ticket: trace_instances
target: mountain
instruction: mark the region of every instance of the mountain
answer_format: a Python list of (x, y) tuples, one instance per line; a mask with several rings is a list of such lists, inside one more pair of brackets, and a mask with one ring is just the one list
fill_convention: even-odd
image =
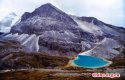
[(13, 12), (11, 13), (5, 17), (0, 21), (0, 32), (8, 32), (9, 31), (14, 20), (17, 15)]
[[(123, 45), (122, 44), (125, 40), (125, 29), (120, 27), (115, 26), (108, 24), (105, 23), (93, 17), (83, 17), (73, 16), (66, 13), (57, 8), (51, 4), (49, 3), (47, 3), (34, 10), (33, 12), (29, 13), (30, 12), (25, 12), (22, 16), (20, 22), (16, 23), (11, 29), (10, 33), (4, 36), (2, 39), (9, 40), (9, 39), (19, 41), (24, 48), (25, 51), (34, 52), (32, 51), (41, 52), (45, 52), (51, 55), (55, 55), (72, 56), (76, 55), (80, 53), (80, 55), (88, 55), (101, 57), (108, 58), (112, 58), (120, 54), (120, 51), (117, 51), (116, 48), (118, 48), (122, 49)], [(91, 52), (92, 50), (93, 54)]]

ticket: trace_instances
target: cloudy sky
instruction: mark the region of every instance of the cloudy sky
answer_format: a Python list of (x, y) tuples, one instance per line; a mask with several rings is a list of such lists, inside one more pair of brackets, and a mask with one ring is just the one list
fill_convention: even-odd
[(7, 15), (12, 12), (14, 12), (19, 16), (21, 16), (24, 12), (28, 11), (26, 12), (31, 12), (36, 8), (42, 5), (43, 4), (48, 3), (48, 2), (53, 4), (62, 10), (70, 14), (80, 16), (92, 16), (97, 18), (107, 23), (119, 26), (125, 26), (125, 8), (124, 4), (125, 2), (122, 1), (125, 1), (125, 0), (0, 0), (0, 20), (4, 18)]

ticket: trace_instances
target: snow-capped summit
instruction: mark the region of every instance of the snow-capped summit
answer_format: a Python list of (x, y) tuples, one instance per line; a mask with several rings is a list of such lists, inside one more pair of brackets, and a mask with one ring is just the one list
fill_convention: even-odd
[(3, 32), (9, 32), (12, 24), (14, 20), (17, 15), (13, 12), (11, 13), (5, 17), (0, 21), (0, 31)]

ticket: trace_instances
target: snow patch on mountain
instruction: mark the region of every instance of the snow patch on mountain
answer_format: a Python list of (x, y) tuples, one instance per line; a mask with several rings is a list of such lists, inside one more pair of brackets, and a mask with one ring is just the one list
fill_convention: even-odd
[(38, 52), (39, 51), (39, 47), (38, 43), (39, 39), (39, 36), (37, 36), (34, 34), (30, 35), (22, 44), (25, 48), (24, 49), (25, 51), (30, 52), (34, 52), (34, 51)]
[(121, 28), (108, 24), (105, 23), (93, 17), (81, 17), (71, 16), (78, 25), (78, 27), (82, 29), (84, 31), (94, 34), (95, 36), (99, 36), (112, 37), (112, 36), (115, 37), (120, 38), (118, 39), (124, 40), (125, 36), (123, 31), (123, 33), (121, 32)]
[(38, 36), (35, 34), (30, 35), (26, 34), (17, 34), (19, 33), (11, 34), (12, 33), (8, 34), (7, 35), (3, 37), (3, 39), (8, 40), (16, 40), (20, 42), (23, 47), (24, 51), (29, 52), (38, 52), (39, 50), (39, 46), (38, 42), (39, 40), (39, 36)]
[(103, 35), (103, 32), (102, 32), (100, 27), (97, 26), (92, 23), (87, 23), (89, 22), (79, 20), (75, 18), (74, 20), (75, 20), (80, 28), (84, 31), (92, 33), (96, 35)]
[(89, 50), (79, 54), (80, 55), (86, 55), (100, 57), (107, 58), (108, 59), (113, 58), (117, 55), (121, 53), (115, 49), (118, 48), (120, 48), (121, 47), (120, 42), (119, 44), (116, 40), (109, 38), (105, 38), (100, 42), (95, 44), (97, 45), (93, 47), (95, 48), (93, 48)]

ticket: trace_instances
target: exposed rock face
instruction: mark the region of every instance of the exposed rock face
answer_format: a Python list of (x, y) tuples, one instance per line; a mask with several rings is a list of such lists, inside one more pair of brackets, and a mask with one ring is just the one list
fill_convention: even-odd
[[(69, 15), (62, 11), (58, 9), (54, 6), (48, 3), (48, 4), (43, 5), (40, 7), (36, 9), (31, 13), (27, 12), (22, 15), (21, 21), (14, 25), (11, 30), (10, 33), (11, 33), (14, 35), (18, 34), (16, 38), (19, 42), (21, 42), (23, 46), (27, 46), (25, 48), (25, 50), (32, 51), (44, 51), (50, 53), (51, 53), (54, 55), (75, 55), (81, 52), (92, 49), (96, 47), (99, 42), (102, 46), (106, 44), (104, 43), (103, 45), (103, 39), (107, 38), (105, 42), (106, 42), (108, 38), (112, 40), (110, 42), (114, 41), (115, 42), (120, 46), (118, 47), (122, 47), (122, 44), (121, 46), (120, 42), (125, 40), (125, 29), (111, 25), (105, 23), (93, 17), (78, 17)], [(101, 54), (98, 56), (108, 55), (110, 51), (106, 52), (108, 53)], [(112, 45), (113, 47), (111, 48), (115, 48), (116, 46), (117, 45)], [(107, 48), (103, 47), (105, 51)], [(34, 47), (30, 46), (32, 45), (36, 46)], [(97, 50), (93, 49), (97, 52), (99, 51)], [(26, 34), (25, 36), (23, 35)], [(115, 51), (111, 52), (112, 53)]]
[[(31, 13), (26, 13), (28, 12), (24, 13), (24, 14), (21, 19), (20, 23), (19, 23), (12, 28), (11, 31), (13, 33), (17, 32), (21, 33), (34, 34), (32, 33), (37, 34), (42, 34), (43, 31), (49, 31), (54, 30), (58, 31), (72, 29), (76, 29), (77, 24), (76, 23), (70, 16), (58, 9), (52, 5), (50, 4), (46, 4), (36, 9), (36, 10)], [(17, 26), (19, 27), (16, 27)]]

